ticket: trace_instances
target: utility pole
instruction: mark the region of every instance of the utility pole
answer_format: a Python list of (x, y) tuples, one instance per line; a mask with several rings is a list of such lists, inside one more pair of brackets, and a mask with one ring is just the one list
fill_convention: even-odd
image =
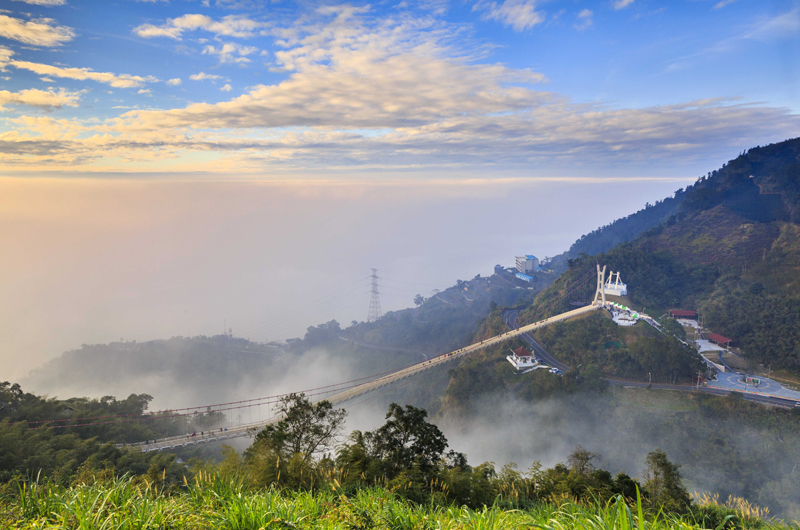
[(371, 283), (371, 298), (367, 322), (374, 322), (381, 318), (382, 312), (379, 297), (379, 287), (378, 282), (377, 269), (372, 268)]

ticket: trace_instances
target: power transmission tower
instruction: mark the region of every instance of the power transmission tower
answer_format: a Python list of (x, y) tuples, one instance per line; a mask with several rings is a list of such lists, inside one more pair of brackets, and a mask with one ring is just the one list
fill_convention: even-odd
[(372, 322), (376, 321), (382, 316), (382, 312), (379, 297), (379, 289), (377, 271), (378, 270), (373, 268), (371, 278), (371, 299), (367, 321)]

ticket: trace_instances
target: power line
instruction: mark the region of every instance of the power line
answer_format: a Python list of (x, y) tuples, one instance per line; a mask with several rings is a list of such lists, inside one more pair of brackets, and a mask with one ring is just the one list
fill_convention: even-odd
[(241, 331), (238, 334), (245, 337), (248, 336), (261, 335), (265, 332), (269, 333), (274, 328), (282, 325), (291, 320), (303, 317), (310, 311), (314, 311), (315, 307), (320, 305), (338, 301), (356, 293), (354, 291), (362, 289), (365, 281), (369, 278), (366, 277), (319, 298), (270, 318)]
[(378, 278), (385, 281), (386, 281), (411, 285), (414, 285), (428, 287), (432, 287), (436, 288), (437, 286), (430, 284), (415, 282), (404, 281), (391, 279), (383, 277)]

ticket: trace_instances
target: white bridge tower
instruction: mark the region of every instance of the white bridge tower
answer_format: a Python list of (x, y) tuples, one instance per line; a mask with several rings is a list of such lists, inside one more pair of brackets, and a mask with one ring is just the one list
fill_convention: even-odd
[[(606, 306), (605, 291), (605, 280), (606, 266), (604, 265), (601, 270), (599, 263), (597, 266), (597, 285), (595, 294), (593, 302), (593, 305), (599, 305)], [(598, 300), (602, 301), (598, 304)]]

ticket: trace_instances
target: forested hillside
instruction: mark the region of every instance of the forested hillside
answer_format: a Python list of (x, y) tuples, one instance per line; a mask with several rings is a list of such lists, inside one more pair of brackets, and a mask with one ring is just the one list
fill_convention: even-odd
[(564, 253), (554, 258), (554, 264), (566, 266), (568, 260), (584, 255), (593, 255), (607, 251), (623, 243), (631, 241), (648, 230), (665, 223), (673, 216), (680, 216), (722, 205), (750, 221), (765, 222), (779, 220), (797, 223), (800, 215), (800, 185), (797, 178), (800, 138), (762, 147), (757, 147), (749, 150), (719, 169), (700, 177), (694, 185), (676, 191), (673, 197), (668, 197), (653, 204), (646, 204), (645, 208), (582, 236)]
[[(718, 170), (710, 173), (682, 192), (683, 199), (675, 213), (631, 241), (595, 255), (575, 258), (570, 261), (571, 268), (524, 313), (522, 317), (532, 320), (545, 305), (597, 263), (606, 264), (612, 271), (620, 271), (629, 288), (629, 298), (637, 307), (657, 316), (672, 308), (700, 310), (707, 326), (730, 338), (754, 361), (797, 372), (800, 367), (800, 230), (797, 224), (800, 219), (800, 140), (796, 139), (764, 147), (751, 149)], [(552, 308), (551, 313), (567, 309), (568, 300)], [(605, 231), (622, 237), (625, 232), (612, 226)]]

